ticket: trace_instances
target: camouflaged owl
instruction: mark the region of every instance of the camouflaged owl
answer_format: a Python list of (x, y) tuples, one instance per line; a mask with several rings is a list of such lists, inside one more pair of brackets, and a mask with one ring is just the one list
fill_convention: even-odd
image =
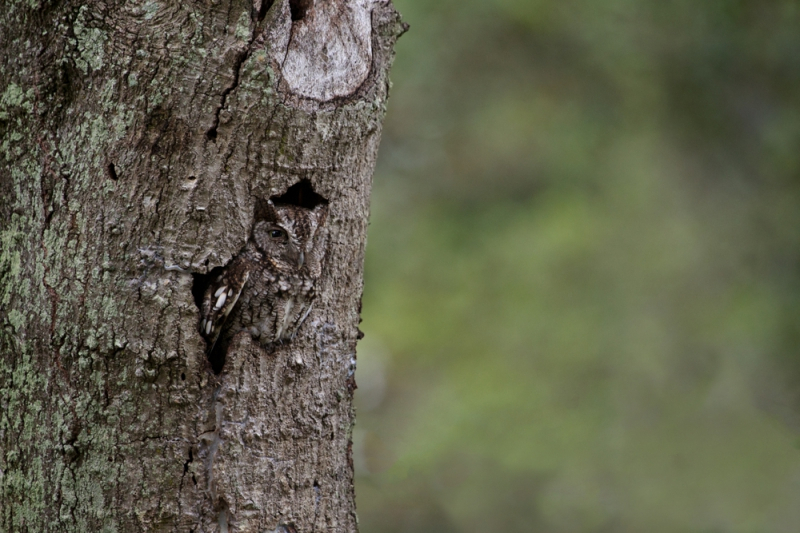
[(324, 228), (327, 217), (327, 205), (321, 204), (311, 209), (293, 205), (285, 205), (268, 201), (264, 219), (256, 222), (252, 234), (243, 252), (233, 259), (220, 275), (214, 279), (205, 292), (201, 307), (200, 331), (208, 343), (208, 353), (225, 351), (233, 335), (245, 330), (265, 348), (270, 349), (276, 344), (290, 341), (312, 309), (315, 292), (315, 283), (321, 272), (327, 240)]

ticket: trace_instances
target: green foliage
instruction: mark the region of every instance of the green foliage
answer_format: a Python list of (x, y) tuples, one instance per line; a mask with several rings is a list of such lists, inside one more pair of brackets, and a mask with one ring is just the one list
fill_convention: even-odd
[(518, 532), (793, 532), (800, 517), (798, 426), (800, 264), (800, 92), (800, 6), (790, 1), (633, 2), (629, 0), (396, 1), (412, 30), (398, 42), (393, 90), (375, 183), (363, 310), (366, 338), (359, 347), (359, 424), (355, 434), (359, 514), (362, 532)]

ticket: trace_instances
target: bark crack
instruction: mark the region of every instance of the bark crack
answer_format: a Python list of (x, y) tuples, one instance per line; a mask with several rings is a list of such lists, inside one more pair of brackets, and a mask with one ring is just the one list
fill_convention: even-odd
[[(179, 488), (179, 495), (182, 491), (183, 487), (185, 478), (190, 469), (189, 466), (194, 461), (192, 449), (190, 447), (188, 455), (189, 455), (188, 460), (184, 463), (184, 467)], [(193, 475), (194, 478), (194, 474)]]
[[(250, 56), (259, 31), (256, 24), (251, 31), (249, 39), (245, 48), (237, 54), (234, 63), (233, 70), (234, 78), (231, 84), (223, 90), (220, 99), (220, 105), (215, 109), (213, 124), (206, 133), (207, 140), (216, 143), (217, 131), (220, 121), (220, 117), (221, 111), (225, 108), (227, 101), (229, 95), (238, 88), (242, 66)], [(272, 5), (273, 1), (262, 0), (264, 4), (261, 9), (263, 10), (263, 16), (260, 9), (258, 16), (260, 21)]]
[(248, 47), (237, 55), (234, 65), (234, 78), (232, 84), (224, 89), (221, 95), (221, 99), (220, 104), (215, 111), (214, 118), (211, 128), (206, 133), (206, 138), (210, 141), (215, 142), (217, 137), (217, 130), (220, 120), (220, 113), (225, 106), (229, 95), (238, 87), (240, 76), (241, 67), (249, 56), (251, 52), (250, 44)]

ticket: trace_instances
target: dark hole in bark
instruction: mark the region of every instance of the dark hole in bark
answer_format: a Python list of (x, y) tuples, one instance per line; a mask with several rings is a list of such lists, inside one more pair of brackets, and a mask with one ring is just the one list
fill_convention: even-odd
[[(288, 188), (284, 194), (269, 198), (274, 204), (293, 205), (303, 207), (308, 209), (312, 209), (321, 204), (327, 204), (328, 202), (325, 198), (314, 191), (310, 182), (307, 178), (302, 180)], [(267, 200), (261, 199), (257, 199), (254, 214), (254, 221), (264, 220), (269, 218), (269, 212)]]
[(193, 462), (193, 456), (191, 448), (189, 451), (189, 456), (188, 460), (184, 463), (184, 474), (188, 473), (189, 468), (189, 464)]
[(185, 374), (186, 373), (181, 373), (181, 380), (185, 380), (186, 379)]
[(207, 139), (212, 141), (216, 140), (217, 136), (217, 128), (216, 126), (212, 126), (206, 133), (206, 135)]
[(112, 163), (110, 163), (107, 168), (108, 170), (109, 177), (113, 180), (118, 180), (118, 176), (115, 169), (115, 165)]
[(306, 15), (312, 4), (312, 0), (289, 0), (292, 21), (298, 21), (303, 19)]
[(274, 0), (262, 0), (260, 7), (257, 14), (257, 21), (262, 21), (271, 7), (274, 3)]
[[(202, 304), (205, 293), (210, 284), (221, 274), (223, 267), (218, 267), (213, 269), (207, 274), (193, 273), (192, 295), (198, 310), (202, 313)], [(224, 366), (226, 353), (228, 345), (219, 338), (213, 347), (209, 346), (207, 356), (215, 374), (219, 374)], [(200, 318), (200, 313), (198, 313), (198, 332), (200, 326), (199, 322)]]
[(321, 204), (326, 204), (327, 200), (323, 197), (315, 192), (312, 187), (310, 181), (306, 179), (302, 179), (297, 183), (291, 186), (284, 194), (270, 198), (275, 203), (295, 205), (306, 208), (311, 209)]
[(192, 474), (192, 480), (195, 486), (196, 484), (197, 486), (197, 483), (196, 478), (194, 474)]
[(188, 176), (187, 180), (193, 181), (197, 179), (196, 176), (190, 175), (192, 176)]
[(224, 366), (229, 345), (227, 342), (220, 338), (218, 338), (216, 342), (207, 355), (214, 374), (220, 374)]

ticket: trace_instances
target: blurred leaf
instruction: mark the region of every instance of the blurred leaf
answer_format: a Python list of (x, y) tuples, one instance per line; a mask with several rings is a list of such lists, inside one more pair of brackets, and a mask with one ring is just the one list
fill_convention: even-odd
[(364, 533), (448, 531), (569, 532), (794, 532), (800, 517), (800, 453), (796, 444), (800, 416), (800, 278), (800, 92), (800, 6), (793, 2), (580, 0), (396, 1), (413, 29), (399, 41), (393, 88), (376, 177), (366, 267), (361, 379), (356, 447), (359, 512)]

